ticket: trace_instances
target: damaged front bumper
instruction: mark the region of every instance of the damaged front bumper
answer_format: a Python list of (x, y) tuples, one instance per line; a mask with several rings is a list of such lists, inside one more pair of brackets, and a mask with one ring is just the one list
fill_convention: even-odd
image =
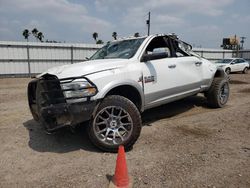
[[(30, 110), (32, 114), (34, 119), (42, 123), (48, 132), (52, 132), (63, 127), (68, 126), (74, 127), (76, 125), (82, 122), (90, 120), (93, 112), (98, 102), (90, 100), (92, 96), (85, 96), (66, 98), (64, 94), (65, 89), (62, 89), (61, 84), (66, 82), (67, 83), (73, 82), (75, 80), (80, 78), (82, 79), (86, 79), (90, 82), (87, 78), (82, 77), (78, 77), (60, 80), (56, 77), (51, 75), (46, 75), (41, 78), (31, 81), (28, 86), (28, 97)], [(96, 86), (91, 82), (91, 86), (97, 90)], [(70, 88), (65, 91), (71, 90)]]
[(92, 114), (96, 105), (96, 102), (81, 102), (83, 103), (63, 104), (53, 105), (46, 107), (42, 107), (40, 111), (40, 117), (41, 122), (45, 125), (45, 127), (48, 132), (52, 132), (60, 128), (67, 126), (73, 126), (85, 121), (90, 120)]

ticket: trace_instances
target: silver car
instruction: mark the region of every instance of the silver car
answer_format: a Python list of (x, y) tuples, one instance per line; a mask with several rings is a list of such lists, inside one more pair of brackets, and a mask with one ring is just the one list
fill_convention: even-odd
[(232, 72), (241, 72), (245, 74), (248, 72), (249, 66), (249, 61), (248, 63), (245, 59), (241, 58), (228, 58), (226, 59), (222, 59), (215, 62), (217, 66), (217, 67), (221, 67), (227, 74), (230, 74)]

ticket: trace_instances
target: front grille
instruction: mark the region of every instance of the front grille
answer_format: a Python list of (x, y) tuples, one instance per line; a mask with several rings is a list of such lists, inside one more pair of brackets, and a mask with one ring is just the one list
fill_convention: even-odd
[[(30, 108), (33, 115), (34, 119), (41, 121), (47, 131), (52, 131), (64, 126), (73, 125), (80, 123), (84, 120), (88, 120), (88, 116), (83, 116), (83, 112), (87, 112), (90, 118), (90, 111), (92, 106), (83, 109), (82, 104), (78, 104), (81, 98), (86, 98), (88, 99), (83, 101), (88, 101), (91, 96), (84, 96), (65, 98), (64, 93), (62, 92), (69, 91), (76, 91), (74, 88), (62, 89), (61, 84), (69, 83), (77, 79), (84, 79), (88, 81), (91, 85), (97, 91), (96, 87), (91, 81), (84, 77), (72, 77), (63, 79), (59, 79), (55, 76), (48, 74), (46, 74), (41, 77), (30, 82), (28, 88), (28, 92)], [(67, 103), (67, 100), (72, 100), (76, 98), (78, 103)], [(79, 89), (85, 89), (84, 87)]]
[(62, 92), (59, 79), (53, 76), (44, 76), (43, 78), (38, 81), (37, 92), (37, 96), (40, 96), (40, 105), (44, 107), (44, 106), (48, 106), (52, 104), (58, 104), (65, 103), (66, 101)]

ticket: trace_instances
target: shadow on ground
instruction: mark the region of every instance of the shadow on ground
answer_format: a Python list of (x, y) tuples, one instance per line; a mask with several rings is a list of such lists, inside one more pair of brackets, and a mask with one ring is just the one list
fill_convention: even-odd
[(161, 106), (145, 111), (142, 115), (142, 121), (144, 126), (150, 126), (156, 121), (161, 119), (170, 118), (178, 115), (188, 111), (195, 107), (199, 106), (201, 107), (208, 108), (206, 98), (201, 96), (194, 96), (190, 97), (177, 101)]
[[(82, 125), (84, 126), (77, 127), (74, 134), (68, 129), (64, 128), (55, 133), (51, 135), (46, 134), (46, 133), (40, 124), (33, 120), (29, 120), (23, 124), (29, 132), (29, 147), (36, 151), (41, 152), (46, 152), (65, 153), (81, 149), (92, 152), (102, 152), (90, 143), (87, 133), (86, 124)], [(198, 96), (191, 97), (165, 105), (145, 111), (142, 115), (143, 126), (150, 126), (156, 121), (161, 119), (170, 118), (177, 115), (185, 112), (197, 106), (201, 106), (206, 108), (206, 101), (204, 97)]]
[(101, 152), (101, 151), (91, 144), (90, 140), (88, 138), (86, 127), (86, 125), (81, 126), (76, 128), (75, 133), (72, 133), (69, 129), (65, 128), (60, 129), (56, 133), (52, 134), (47, 134), (44, 130), (40, 124), (33, 120), (29, 120), (23, 124), (29, 132), (29, 147), (36, 151), (41, 152), (46, 152), (65, 153), (81, 149), (92, 152)]

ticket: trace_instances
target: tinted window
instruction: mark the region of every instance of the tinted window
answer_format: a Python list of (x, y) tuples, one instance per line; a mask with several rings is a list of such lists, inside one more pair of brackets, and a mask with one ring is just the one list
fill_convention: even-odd
[(233, 64), (237, 64), (238, 62), (237, 58), (236, 60), (233, 60), (232, 62)]
[(244, 63), (246, 62), (242, 59), (239, 59), (239, 63)]

